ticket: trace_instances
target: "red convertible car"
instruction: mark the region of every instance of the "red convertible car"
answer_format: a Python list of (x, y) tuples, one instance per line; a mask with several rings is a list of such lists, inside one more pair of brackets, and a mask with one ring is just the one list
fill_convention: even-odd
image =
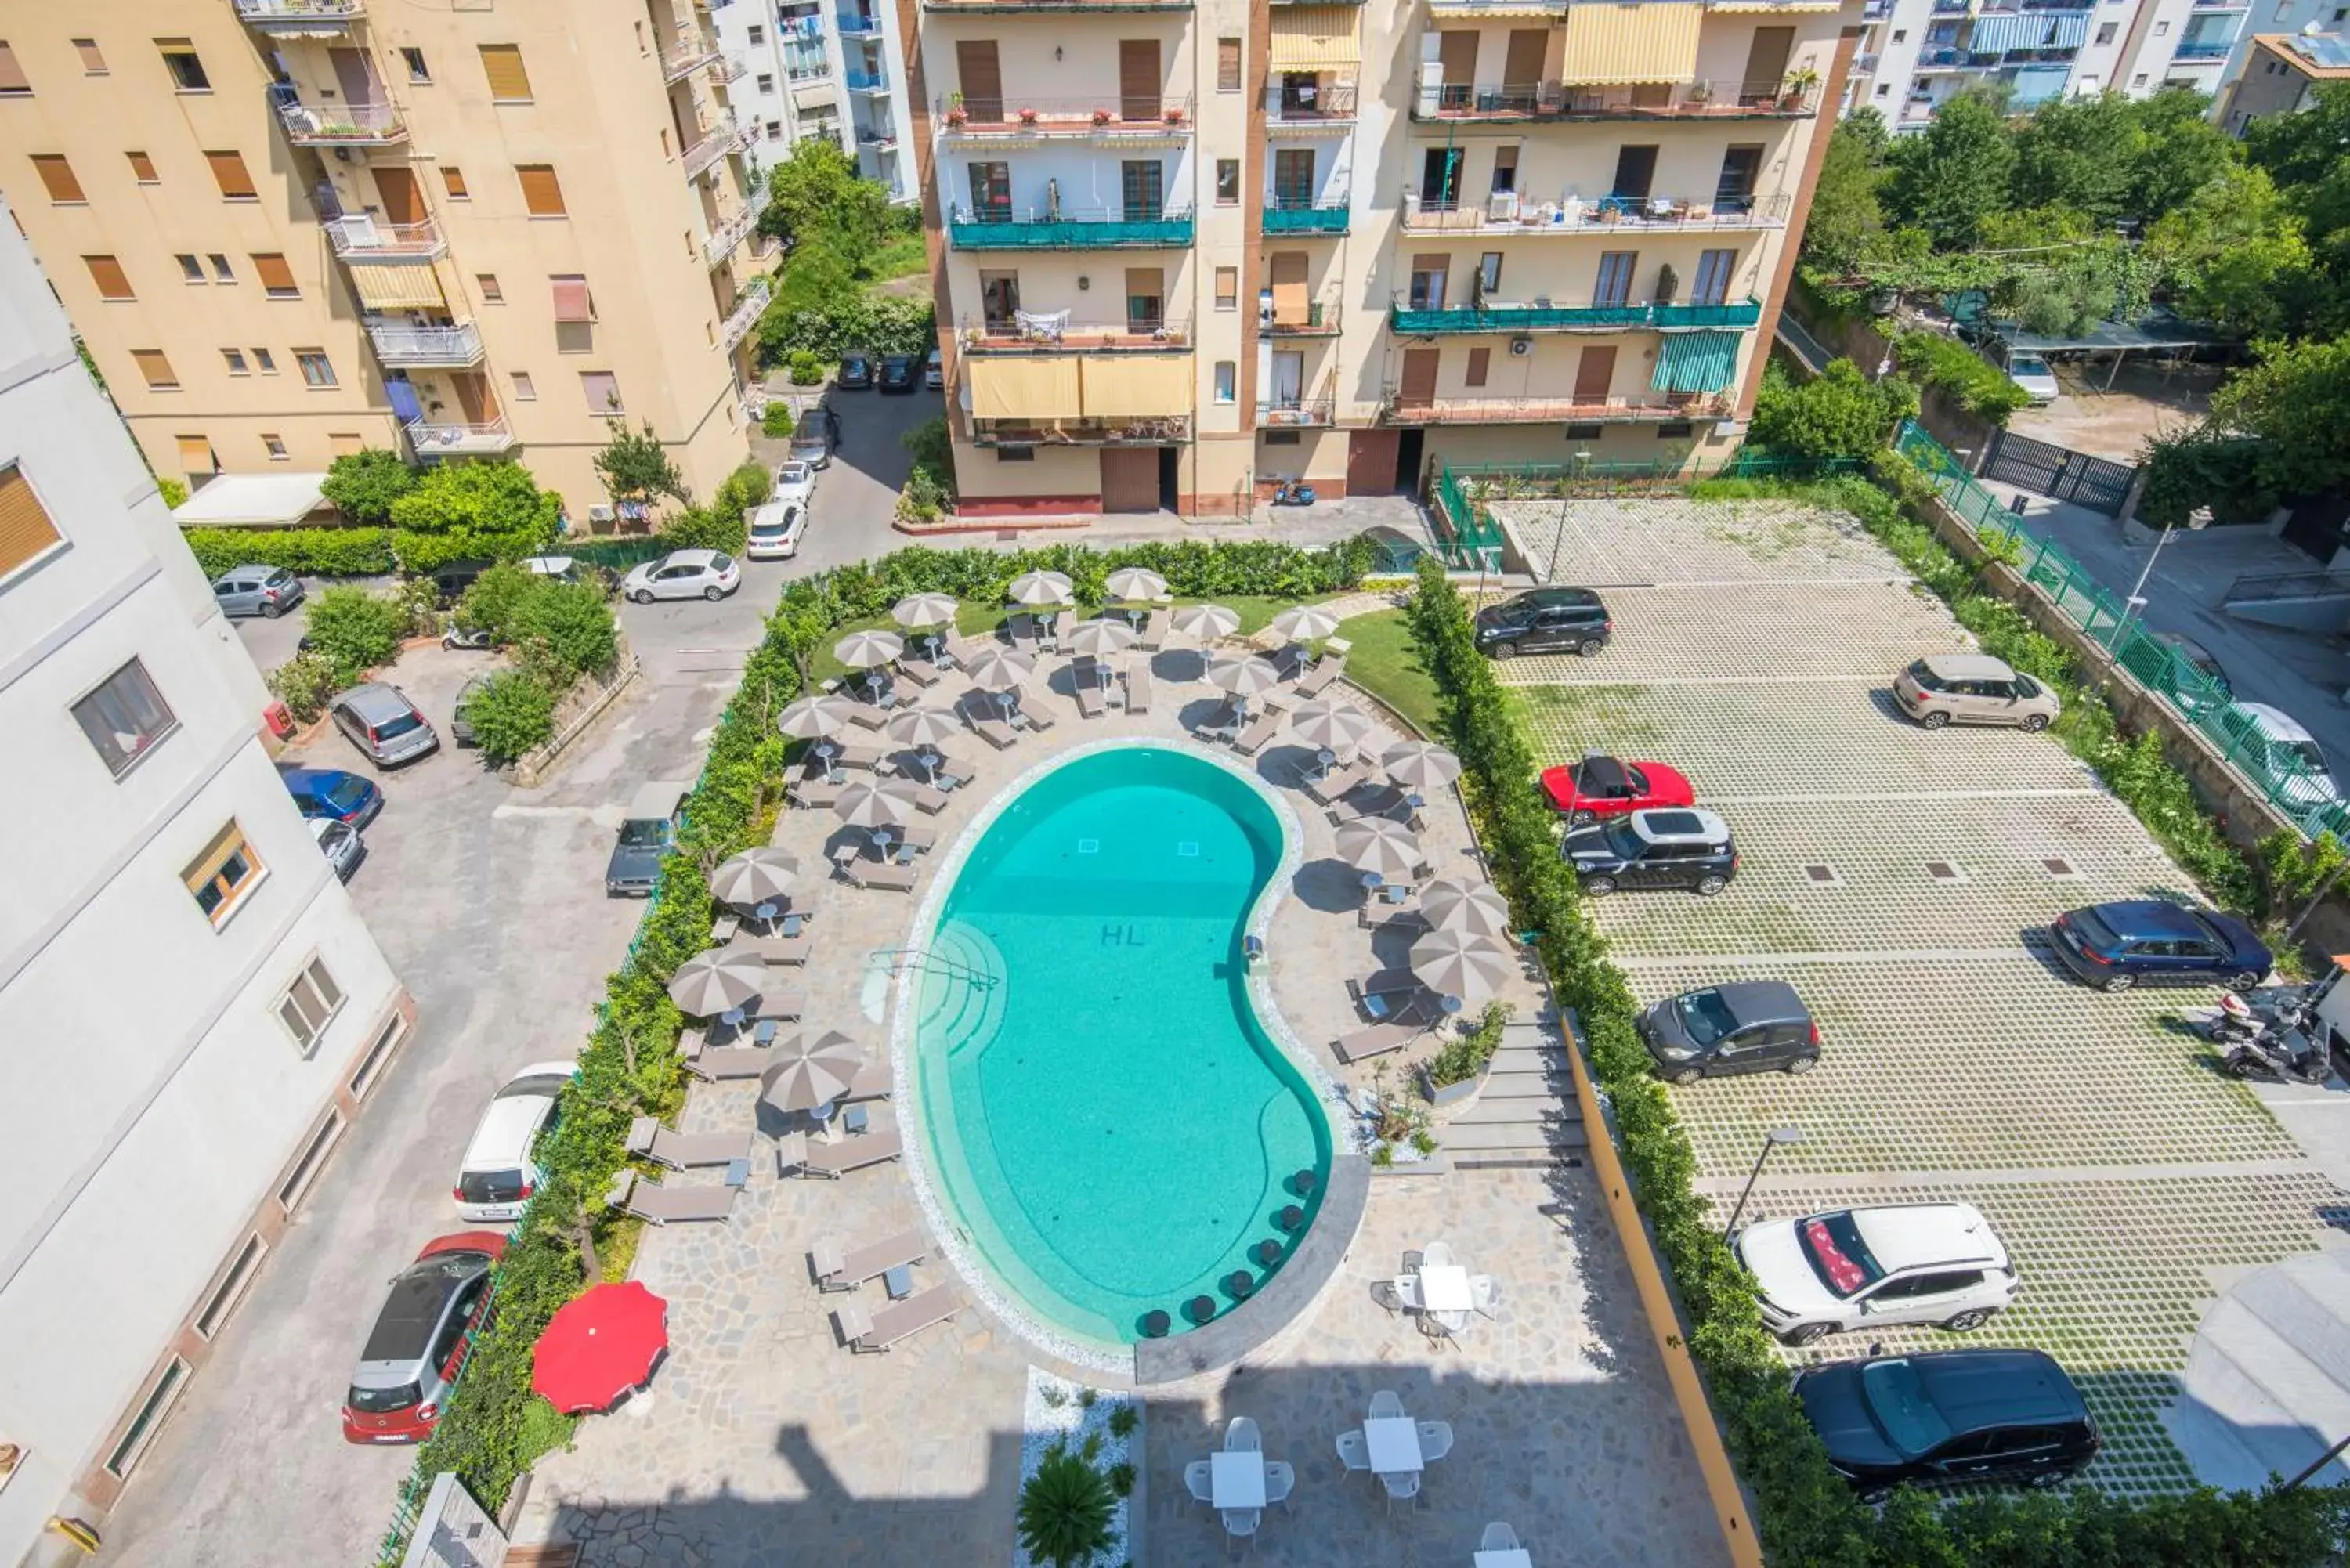
[(1693, 787), (1680, 773), (1659, 762), (1624, 761), (1592, 753), (1575, 763), (1544, 770), (1539, 782), (1555, 809), (1576, 824), (1647, 809), (1685, 807), (1694, 805)]

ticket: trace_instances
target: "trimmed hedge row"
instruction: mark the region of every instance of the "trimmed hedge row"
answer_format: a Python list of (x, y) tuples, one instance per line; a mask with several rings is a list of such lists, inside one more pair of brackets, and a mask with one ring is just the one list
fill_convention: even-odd
[(1790, 1376), (1759, 1323), (1753, 1283), (1722, 1241), (1707, 1202), (1694, 1191), (1695, 1154), (1634, 1030), (1635, 1005), (1627, 982), (1586, 919), (1575, 884), (1557, 855), (1553, 815), (1537, 788), (1535, 759), (1489, 664), (1476, 649), (1469, 610), (1438, 564), (1424, 560), (1408, 618), (1440, 691), (1442, 727), (1463, 763), (1462, 787), (1497, 887), (1510, 898), (1518, 927), (1531, 931), (1560, 1002), (1576, 1012), (1593, 1076), (1612, 1111), (1617, 1145), (1656, 1244), (1674, 1281), (1688, 1324), (1688, 1342), (1754, 1509), (1760, 1542), (1774, 1568), (2297, 1568), (2330, 1563), (2350, 1516), (2350, 1497), (2336, 1490), (2224, 1495), (2210, 1490), (2129, 1503), (2082, 1486), (2058, 1493), (1978, 1496), (1948, 1501), (1904, 1488), (1880, 1511), (1863, 1506), (1834, 1469), (1792, 1392)]
[(546, 539), (533, 530), (507, 534), (432, 533), (375, 527), (279, 529), (188, 529), (182, 535), (208, 577), (248, 563), (276, 566), (305, 576), (338, 577), (387, 576), (400, 570), (427, 574), (457, 559), (515, 560), (547, 548)]

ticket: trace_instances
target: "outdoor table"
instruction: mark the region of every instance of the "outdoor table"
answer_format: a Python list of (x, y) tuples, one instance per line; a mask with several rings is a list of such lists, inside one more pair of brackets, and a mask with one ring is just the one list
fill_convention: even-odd
[(746, 1185), (748, 1179), (751, 1161), (746, 1158), (738, 1158), (729, 1161), (725, 1170), (723, 1185), (729, 1188), (739, 1189)]
[(1421, 1302), (1425, 1310), (1433, 1313), (1469, 1312), (1474, 1305), (1468, 1271), (1464, 1266), (1423, 1266), (1419, 1273)]
[(1266, 1503), (1263, 1457), (1261, 1452), (1220, 1450), (1211, 1455), (1211, 1505), (1220, 1510), (1259, 1510)]
[(1532, 1568), (1530, 1553), (1523, 1548), (1494, 1551), (1477, 1551), (1474, 1555), (1474, 1568)]
[(910, 1265), (901, 1264), (884, 1271), (883, 1279), (886, 1293), (890, 1300), (902, 1300), (913, 1293), (913, 1285)]
[(1417, 1425), (1408, 1417), (1367, 1418), (1364, 1425), (1367, 1450), (1374, 1474), (1395, 1475), (1419, 1472), (1425, 1466)]

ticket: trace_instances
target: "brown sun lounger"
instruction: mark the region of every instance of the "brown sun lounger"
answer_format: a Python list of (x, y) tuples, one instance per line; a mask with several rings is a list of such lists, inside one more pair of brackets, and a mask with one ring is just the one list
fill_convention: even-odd
[(1314, 696), (1323, 691), (1343, 673), (1351, 644), (1347, 639), (1332, 638), (1325, 642), (1322, 654), (1304, 673), (1297, 689), (1300, 696)]
[(918, 1262), (927, 1256), (928, 1249), (920, 1231), (909, 1230), (846, 1252), (836, 1241), (820, 1241), (810, 1251), (811, 1262), (821, 1290), (845, 1290), (881, 1275), (891, 1269)]
[(937, 815), (951, 804), (951, 798), (947, 792), (931, 784), (916, 783), (910, 778), (906, 783), (906, 786), (917, 809), (924, 815)]
[(802, 965), (806, 962), (811, 938), (806, 932), (798, 935), (759, 938), (743, 938), (733, 944), (735, 950), (754, 953), (769, 965)]
[(862, 1167), (899, 1159), (903, 1151), (899, 1134), (894, 1128), (849, 1137), (835, 1143), (813, 1140), (805, 1132), (790, 1134), (778, 1141), (776, 1156), (778, 1176), (796, 1174), (836, 1180)]
[(694, 1135), (680, 1134), (651, 1117), (641, 1116), (632, 1119), (628, 1144), (629, 1153), (673, 1168), (728, 1165), (738, 1159), (748, 1160), (752, 1156), (753, 1134), (748, 1131)]
[(1349, 996), (1367, 1018), (1376, 1022), (1393, 1022), (1406, 1006), (1426, 990), (1422, 981), (1408, 967), (1379, 971), (1359, 981), (1351, 979), (1347, 982)]
[(1148, 659), (1136, 659), (1128, 662), (1125, 670), (1127, 711), (1131, 714), (1149, 713), (1155, 693)]
[(803, 809), (827, 810), (837, 805), (841, 794), (841, 787), (828, 782), (810, 780), (795, 783), (787, 789), (787, 797), (793, 805)]
[(1024, 705), (1015, 709), (1012, 722), (1014, 728), (1025, 728), (1041, 733), (1053, 728), (1055, 722), (1039, 702), (1034, 705)]
[(896, 677), (921, 689), (927, 689), (936, 685), (941, 676), (915, 659), (902, 659), (896, 665)]
[(1303, 785), (1305, 792), (1320, 805), (1330, 806), (1350, 793), (1378, 777), (1377, 770), (1367, 763), (1358, 761), (1340, 769), (1334, 769), (1320, 778), (1306, 781)]
[(859, 1066), (840, 1103), (847, 1103), (890, 1099), (894, 1090), (894, 1077), (889, 1064), (885, 1062), (867, 1062)]
[(867, 730), (879, 731), (884, 727), (889, 717), (888, 711), (870, 702), (849, 699), (848, 716), (850, 722)]
[(661, 1226), (673, 1222), (725, 1220), (740, 1188), (733, 1185), (668, 1188), (626, 1168), (618, 1174), (607, 1196), (608, 1205)]
[(1073, 665), (1073, 693), (1081, 716), (1089, 719), (1101, 717), (1106, 711), (1100, 684), (1091, 663), (1088, 659)]
[(1004, 751), (1017, 742), (1017, 734), (1002, 719), (979, 717), (966, 711), (964, 721), (972, 732), (996, 751)]
[(1342, 1036), (1332, 1043), (1332, 1050), (1341, 1063), (1350, 1064), (1400, 1049), (1420, 1037), (1440, 1016), (1433, 996), (1423, 992), (1388, 1020)]
[(855, 1352), (871, 1351), (883, 1352), (921, 1330), (950, 1319), (962, 1304), (954, 1287), (941, 1284), (868, 1314), (858, 1302), (845, 1303), (833, 1315), (844, 1343)]
[(862, 861), (853, 846), (834, 857), (833, 863), (837, 873), (856, 887), (910, 893), (914, 889), (918, 874), (914, 867), (886, 863), (880, 864)]
[(1137, 647), (1148, 652), (1155, 652), (1163, 648), (1171, 622), (1171, 612), (1165, 609), (1151, 609), (1139, 637)]
[(735, 1081), (759, 1077), (775, 1060), (767, 1049), (753, 1046), (708, 1046), (704, 1030), (691, 1027), (681, 1033), (678, 1046), (686, 1072), (706, 1082)]
[(1258, 717), (1233, 737), (1232, 743), (1234, 751), (1243, 755), (1253, 756), (1277, 732), (1283, 723), (1283, 711), (1268, 702)]
[(1337, 803), (1326, 814), (1334, 826), (1367, 817), (1390, 815), (1407, 804), (1405, 795), (1390, 783), (1381, 783), (1377, 787), (1356, 794), (1353, 799)]
[(835, 766), (866, 771), (878, 771), (884, 759), (885, 753), (879, 747), (846, 745), (840, 748), (835, 759)]

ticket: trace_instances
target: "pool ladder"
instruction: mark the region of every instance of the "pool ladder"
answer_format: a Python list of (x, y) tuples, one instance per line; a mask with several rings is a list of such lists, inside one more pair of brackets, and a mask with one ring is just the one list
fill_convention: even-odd
[(915, 947), (877, 950), (870, 955), (872, 959), (887, 961), (886, 966), (892, 973), (907, 969), (934, 969), (962, 980), (976, 989), (993, 990), (998, 982), (998, 977), (957, 960), (947, 958), (927, 949)]

